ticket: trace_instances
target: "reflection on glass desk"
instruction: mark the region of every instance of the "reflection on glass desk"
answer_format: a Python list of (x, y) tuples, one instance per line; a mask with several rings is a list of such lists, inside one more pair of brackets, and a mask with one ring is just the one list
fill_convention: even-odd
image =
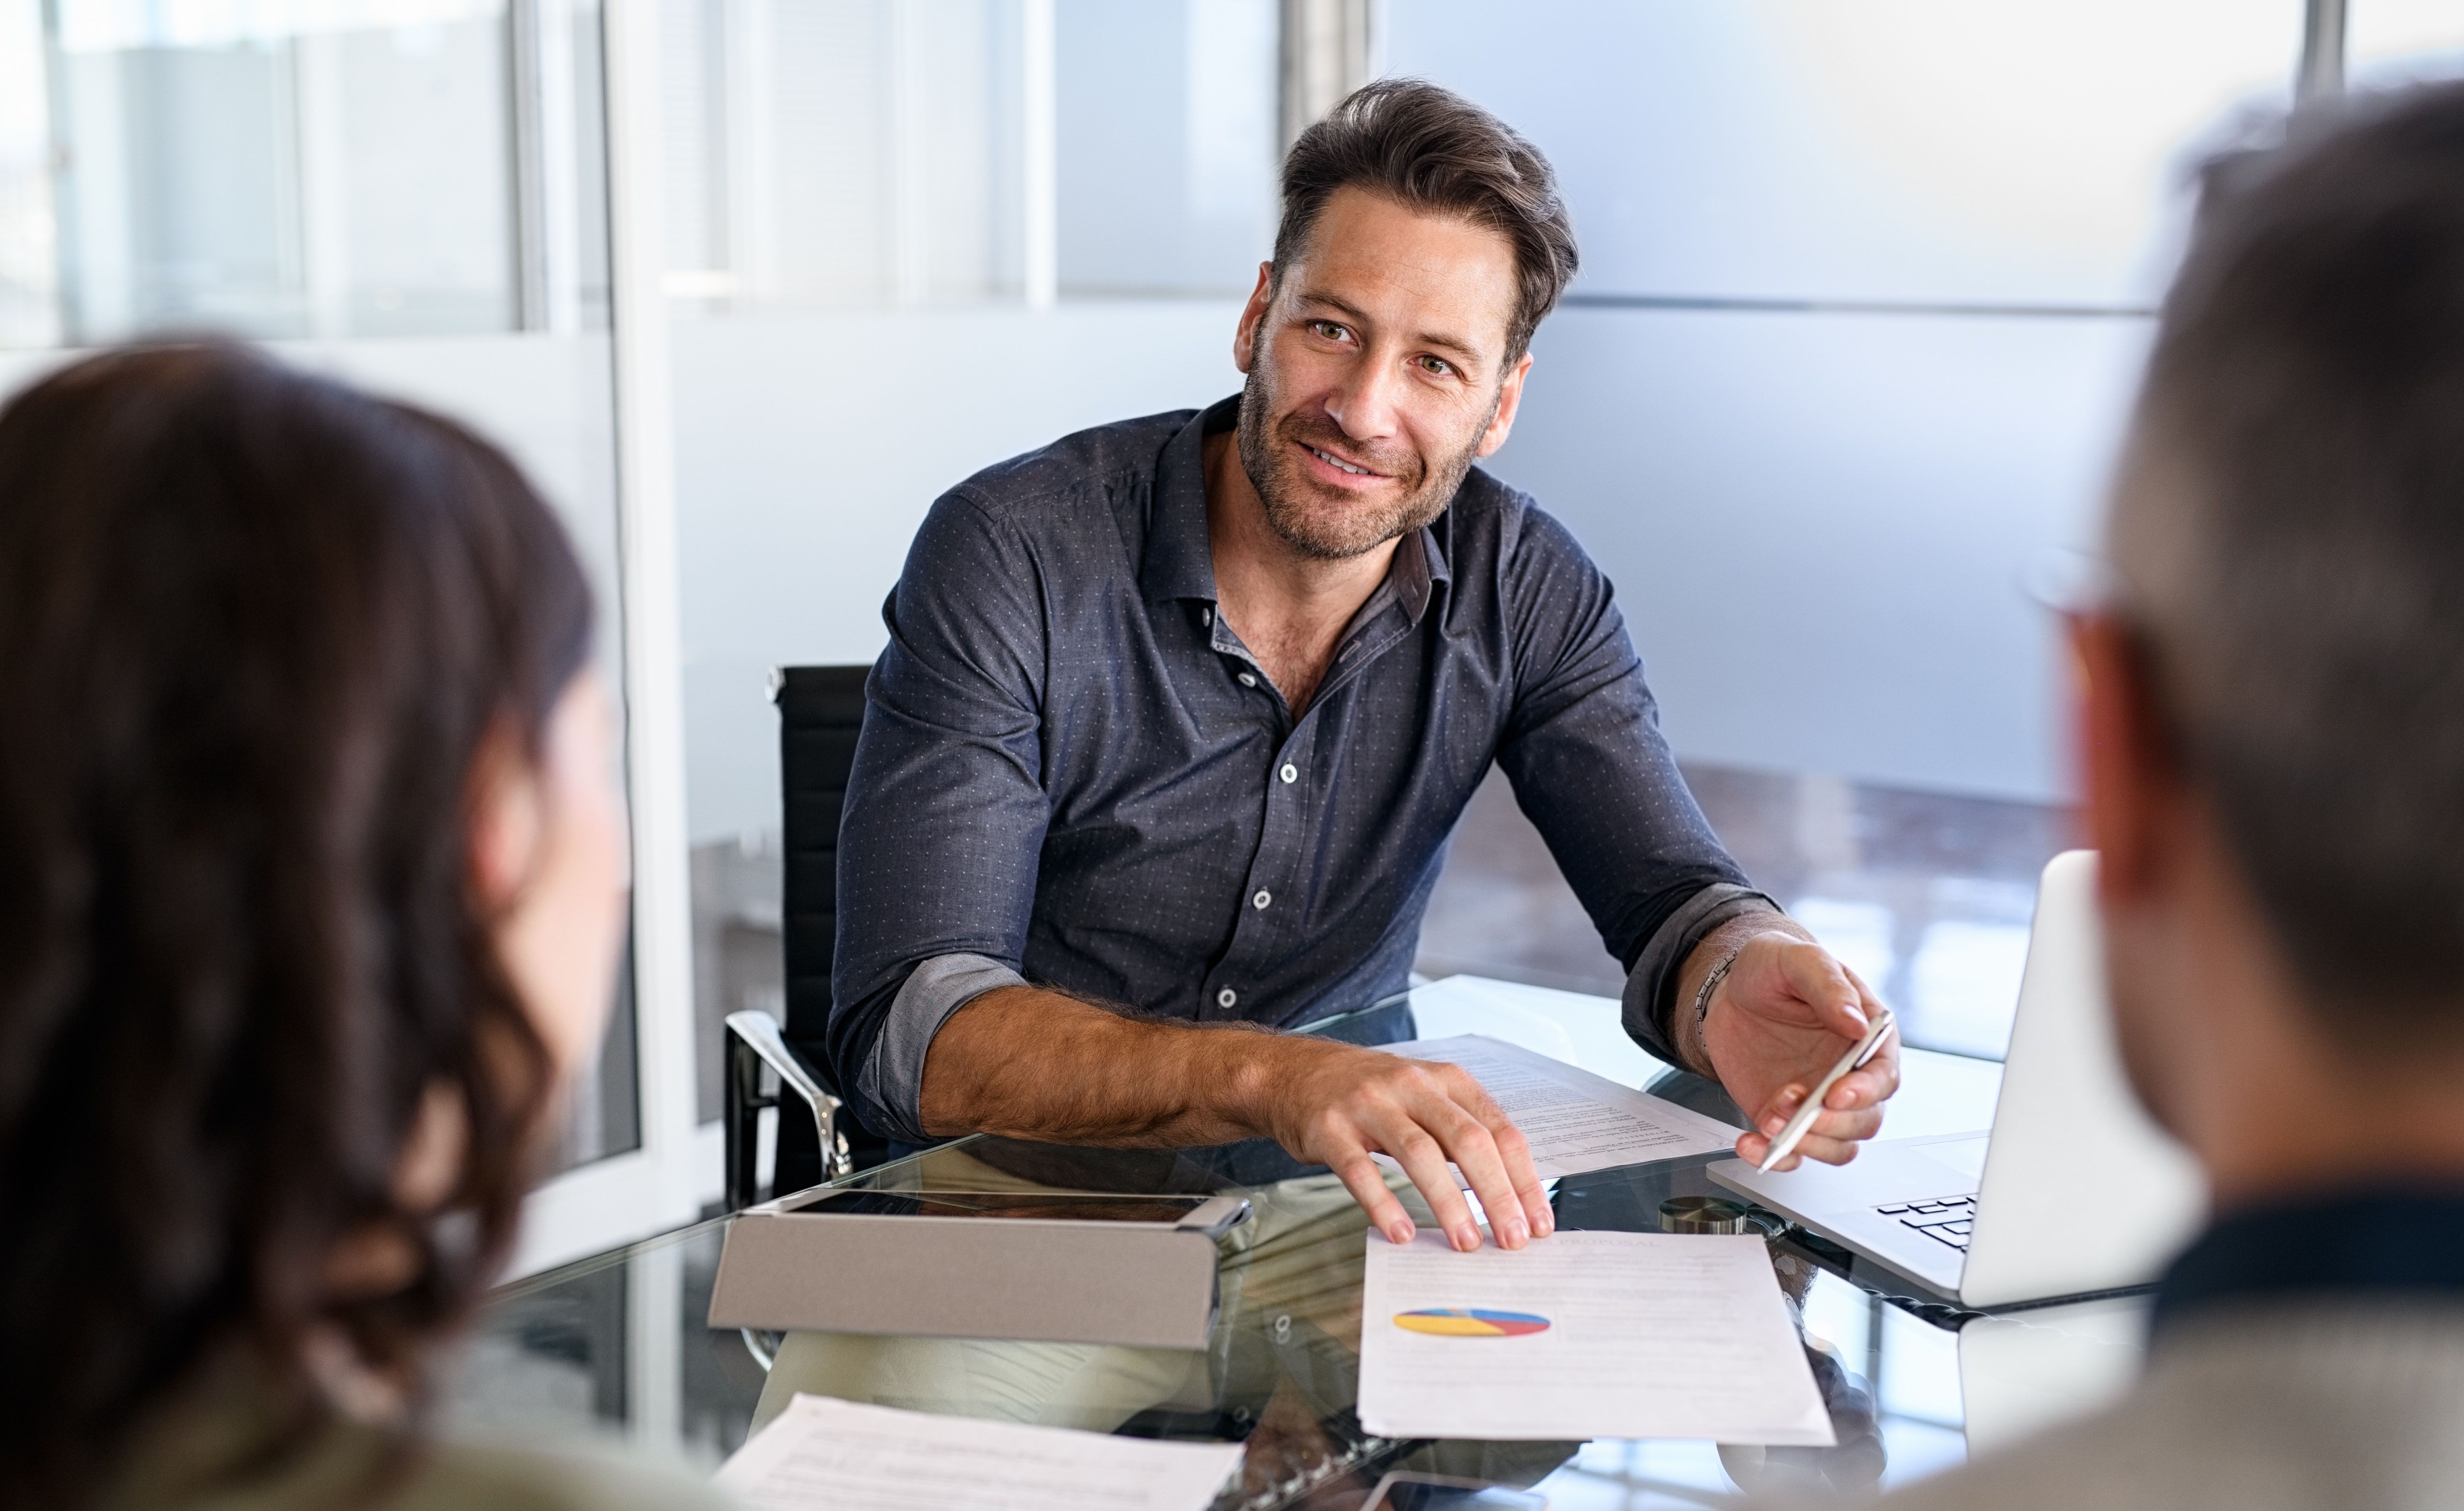
[[(448, 1422), (500, 1431), (618, 1430), (645, 1446), (713, 1467), (799, 1391), (918, 1410), (1141, 1435), (1245, 1441), (1245, 1468), (1218, 1506), (1358, 1508), (1384, 1475), (1397, 1470), (1532, 1490), (1556, 1508), (1715, 1505), (1745, 1492), (1854, 1491), (1906, 1481), (2105, 1397), (2135, 1368), (2143, 1303), (2129, 1298), (1981, 1318), (1886, 1295), (1837, 1250), (1781, 1234), (1771, 1244), (1838, 1437), (1833, 1449), (1741, 1449), (1688, 1442), (1403, 1442), (1364, 1434), (1353, 1412), (1365, 1218), (1337, 1181), (1260, 1142), (1187, 1150), (1089, 1150), (976, 1136), (850, 1176), (842, 1187), (883, 1193), (969, 1192), (1240, 1193), (1256, 1215), (1221, 1240), (1219, 1316), (1205, 1351), (974, 1340), (713, 1331), (703, 1322), (728, 1218), (715, 1218), (513, 1284), (493, 1299), (448, 1393)], [(1737, 1112), (1716, 1086), (1655, 1062), (1623, 1039), (1613, 1001), (1460, 979), (1414, 995), (1421, 1035), (1481, 1032), (1566, 1058), (1735, 1124)], [(1562, 1179), (1553, 1192), (1559, 1228), (1657, 1231), (1660, 1202), (1679, 1194), (1717, 1194), (1699, 1156)], [(1913, 1050), (1887, 1125), (1894, 1136), (1987, 1125), (2000, 1066)]]

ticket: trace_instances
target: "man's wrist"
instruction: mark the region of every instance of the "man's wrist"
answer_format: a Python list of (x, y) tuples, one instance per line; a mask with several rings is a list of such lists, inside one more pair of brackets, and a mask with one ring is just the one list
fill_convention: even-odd
[(1699, 1068), (1688, 1043), (1690, 1029), (1687, 1019), (1699, 985), (1709, 966), (1739, 934), (1739, 926), (1764, 915), (1784, 915), (1774, 900), (1739, 883), (1716, 882), (1704, 886), (1655, 929), (1640, 953), (1630, 961), (1621, 1012), (1627, 1032), (1649, 1051), (1692, 1071)]
[(1681, 1005), (1678, 1042), (1682, 1062), (1696, 1074), (1717, 1081), (1717, 1070), (1710, 1057), (1707, 1027), (1710, 1014), (1720, 997), (1720, 993), (1740, 956), (1751, 941), (1750, 936), (1727, 944), (1701, 981), (1689, 1002)]
[(1189, 1081), (1183, 1091), (1192, 1106), (1242, 1129), (1246, 1136), (1277, 1137), (1274, 1122), (1276, 1091), (1297, 1068), (1296, 1050), (1315, 1041), (1242, 1024), (1227, 1023), (1175, 1028), (1197, 1053), (1181, 1065)]
[(1697, 957), (1709, 962), (1692, 993), (1677, 1002), (1670, 1040), (1683, 1068), (1719, 1083), (1723, 1079), (1710, 1050), (1710, 1024), (1734, 997), (1728, 987), (1735, 972), (1748, 966), (1747, 953), (1766, 939), (1793, 944), (1811, 940), (1785, 913), (1756, 913), (1733, 920), (1704, 939), (1697, 949)]

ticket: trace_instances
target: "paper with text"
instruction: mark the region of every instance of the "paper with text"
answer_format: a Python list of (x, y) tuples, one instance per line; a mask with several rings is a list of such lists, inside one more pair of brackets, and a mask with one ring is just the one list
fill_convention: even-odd
[(730, 1457), (715, 1481), (757, 1511), (1203, 1511), (1241, 1461), (1243, 1445), (1173, 1442), (913, 1412), (798, 1393), (787, 1409)]
[(1440, 1234), (1423, 1231), (1409, 1244), (1393, 1245), (1373, 1230), (1368, 1237), (1357, 1412), (1366, 1431), (1385, 1436), (1523, 1440), (1683, 1438), (1743, 1444), (1827, 1446), (1836, 1438), (1761, 1237), (1563, 1231), (1518, 1251), (1454, 1252)]
[(1406, 1058), (1452, 1062), (1470, 1072), (1527, 1137), (1537, 1172), (1545, 1179), (1676, 1157), (1730, 1151), (1741, 1131), (1686, 1108), (1504, 1041), (1477, 1034), (1443, 1039), (1413, 1040), (1379, 1046)]

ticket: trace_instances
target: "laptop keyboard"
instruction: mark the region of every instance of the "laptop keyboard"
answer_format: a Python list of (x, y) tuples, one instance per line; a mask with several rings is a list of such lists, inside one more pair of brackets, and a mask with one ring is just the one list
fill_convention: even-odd
[(1963, 1253), (1969, 1248), (1976, 1202), (1973, 1193), (1927, 1200), (1882, 1205), (1873, 1209), (1880, 1215), (1896, 1218), (1903, 1224)]

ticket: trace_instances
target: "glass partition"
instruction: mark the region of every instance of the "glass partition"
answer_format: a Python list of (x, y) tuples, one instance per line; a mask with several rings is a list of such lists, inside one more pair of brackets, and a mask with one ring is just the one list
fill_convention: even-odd
[(1388, 71), (1435, 77), (1496, 110), (1544, 148), (1559, 169), (1585, 245), (1581, 294), (1697, 299), (2134, 306), (2149, 304), (2169, 271), (2176, 187), (2186, 148), (2244, 108), (2286, 104), (2302, 31), (2302, 0), (2069, 0), (2060, 4), (1940, 0), (1740, 0), (1727, 5), (1646, 6), (1594, 0), (1503, 11), (1475, 0), (1390, 0), (1384, 49)]
[(1195, 0), (1173, 6), (1141, 0), (1073, 0), (1057, 11), (1058, 268), (1062, 292), (1082, 295), (1246, 295), (1272, 243), (1276, 215), (1278, 17), (1275, 0)]
[(673, 297), (726, 308), (766, 304), (831, 305), (982, 298), (1020, 289), (1022, 23), (1016, 0), (668, 0), (662, 11), (669, 201), (668, 287)]
[(517, 327), (508, 37), (505, 0), (427, 0), (411, 7), (338, 4), (240, 10), (208, 5), (122, 6), (88, 0), (60, 7), (52, 43), (65, 336), (82, 345), (166, 328), (208, 328), (263, 338), (490, 332)]

